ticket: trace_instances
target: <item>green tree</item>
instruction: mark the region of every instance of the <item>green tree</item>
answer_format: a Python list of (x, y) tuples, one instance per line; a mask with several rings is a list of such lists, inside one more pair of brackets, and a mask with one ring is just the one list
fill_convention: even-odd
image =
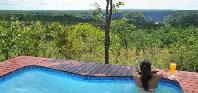
[(131, 42), (130, 44), (131, 40), (132, 32), (136, 30), (136, 28), (133, 24), (129, 24), (129, 21), (125, 18), (121, 19), (123, 20), (113, 20), (111, 25), (111, 29), (113, 33), (114, 33), (120, 37), (120, 42), (121, 46), (127, 50), (130, 45), (131, 47)]
[(42, 45), (44, 37), (43, 36), (44, 32), (44, 28), (41, 22), (40, 21), (36, 21), (33, 25), (33, 27), (31, 29), (29, 34), (30, 38), (29, 39), (31, 43), (32, 54), (31, 55), (35, 56), (39, 56), (39, 52), (41, 52), (42, 47), (43, 43)]
[(103, 40), (104, 42), (103, 38), (104, 34), (99, 28), (97, 28), (90, 24), (84, 23), (86, 24), (81, 23), (80, 24), (74, 25), (69, 28), (68, 32), (68, 36), (67, 38), (70, 45), (67, 45), (67, 48), (65, 50), (67, 54), (68, 52), (68, 55), (79, 58), (84, 54), (89, 53), (89, 54), (94, 53), (99, 53), (100, 57), (102, 55), (100, 54), (103, 49), (102, 44), (103, 46)]
[(66, 26), (61, 25), (59, 22), (56, 22), (52, 23), (52, 24), (48, 26), (49, 30), (49, 34), (50, 32), (51, 34), (52, 35), (55, 46), (53, 47), (56, 47), (58, 51), (58, 53), (64, 57), (67, 57), (67, 53), (66, 55), (67, 52), (65, 52), (66, 48), (68, 48), (70, 46), (67, 37), (68, 39), (67, 35), (68, 31), (68, 27)]
[(20, 36), (19, 32), (20, 33), (21, 26), (20, 22), (16, 19), (12, 18), (11, 21), (7, 22), (3, 22), (1, 23), (2, 25), (0, 28), (1, 28), (0, 37), (1, 38), (0, 42), (1, 52), (5, 57), (5, 59), (7, 59), (11, 57), (17, 56), (19, 51), (18, 52), (17, 46), (17, 42)]
[[(109, 62), (109, 49), (111, 40), (110, 39), (110, 28), (112, 17), (113, 11), (116, 11), (117, 9), (118, 8), (122, 5), (124, 5), (124, 2), (122, 2), (118, 1), (115, 5), (113, 2), (113, 0), (106, 0), (105, 16), (105, 23), (104, 27), (105, 33), (105, 45), (104, 43), (105, 47), (105, 64), (108, 64)], [(95, 4), (96, 8), (95, 12), (94, 10), (94, 15), (99, 15), (103, 12), (102, 11), (99, 5), (97, 4)]]
[[(103, 61), (104, 41), (104, 31), (101, 30), (101, 29), (90, 24), (84, 23), (78, 23), (80, 24), (73, 25), (67, 30), (68, 32), (67, 40), (68, 44), (66, 47), (64, 52), (67, 53), (68, 57), (68, 58), (72, 59), (76, 59), (84, 61), (97, 62), (103, 62), (104, 60)], [(110, 47), (110, 53), (114, 56), (119, 48), (119, 37), (111, 33), (109, 33), (113, 36), (109, 37), (114, 41), (109, 42), (113, 45), (111, 46)], [(111, 60), (116, 60), (112, 58)]]

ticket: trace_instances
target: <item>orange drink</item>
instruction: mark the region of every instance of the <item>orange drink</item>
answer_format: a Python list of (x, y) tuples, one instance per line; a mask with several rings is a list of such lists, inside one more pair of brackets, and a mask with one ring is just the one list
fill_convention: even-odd
[(176, 71), (176, 64), (175, 63), (171, 63), (170, 65), (170, 69), (171, 75), (174, 75)]

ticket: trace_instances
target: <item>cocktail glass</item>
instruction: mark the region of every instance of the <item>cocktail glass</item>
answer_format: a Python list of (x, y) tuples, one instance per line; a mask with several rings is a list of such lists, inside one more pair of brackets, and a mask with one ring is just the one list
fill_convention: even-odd
[(175, 77), (176, 68), (176, 64), (175, 63), (171, 63), (170, 66), (171, 78), (174, 79)]

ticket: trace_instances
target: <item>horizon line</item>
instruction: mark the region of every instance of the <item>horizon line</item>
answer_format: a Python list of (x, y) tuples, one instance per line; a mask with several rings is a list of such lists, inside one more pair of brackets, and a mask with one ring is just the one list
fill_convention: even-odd
[[(44, 11), (42, 10), (47, 11), (86, 11), (95, 10), (93, 9), (76, 9), (70, 10), (66, 10), (62, 9), (64, 10), (58, 9), (49, 9), (51, 10), (45, 9), (0, 9), (2, 12), (2, 10), (9, 11)], [(196, 10), (195, 11), (198, 9), (143, 9), (139, 8), (141, 9), (117, 9), (120, 10), (174, 10), (172, 11), (177, 10), (175, 11), (180, 10), (182, 11), (183, 10), (190, 10), (188, 11), (192, 10)], [(106, 9), (102, 9), (103, 11)]]

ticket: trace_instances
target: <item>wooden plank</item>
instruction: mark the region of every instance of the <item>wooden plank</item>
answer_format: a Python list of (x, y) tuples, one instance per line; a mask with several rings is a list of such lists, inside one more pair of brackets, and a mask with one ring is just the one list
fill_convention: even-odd
[(120, 66), (113, 66), (113, 67), (110, 72), (110, 73), (106, 75), (108, 76), (116, 76), (114, 75), (120, 68)]
[(51, 66), (51, 68), (56, 70), (60, 70), (59, 67), (59, 65), (54, 65), (56, 66)]
[(125, 66), (123, 72), (122, 70), (121, 76), (127, 76), (127, 75), (129, 71), (130, 70), (126, 67)]
[(126, 76), (133, 76), (133, 71), (134, 73), (135, 69), (136, 68), (130, 67), (129, 71)]
[(198, 77), (198, 76), (193, 75), (189, 74), (190, 75), (184, 75), (180, 74), (180, 77), (185, 79), (186, 78), (197, 79)]
[(83, 75), (87, 75), (89, 74), (85, 72), (92, 68), (93, 65), (94, 67), (94, 64), (93, 63), (89, 63), (90, 64), (86, 64), (88, 65), (78, 73), (80, 74)]
[(73, 74), (73, 69), (79, 68), (77, 67), (81, 64), (78, 62), (72, 61), (71, 63), (73, 64), (70, 64), (68, 68), (68, 72), (72, 72)]
[(95, 70), (98, 65), (97, 63), (94, 63), (94, 65), (84, 73), (87, 73), (87, 75), (91, 75), (89, 74), (94, 70)]
[(124, 71), (124, 67), (122, 65), (118, 70), (113, 76), (121, 76), (122, 72)]
[(71, 67), (74, 63), (72, 62), (68, 62), (68, 64), (61, 63), (64, 64), (63, 69), (62, 67), (63, 71), (69, 72), (69, 71)]
[(117, 68), (113, 65), (112, 65), (103, 73), (105, 73), (107, 77), (108, 73), (109, 75), (111, 71), (115, 68)]
[(99, 74), (103, 74), (107, 75), (106, 72), (109, 68), (111, 65), (109, 64), (105, 64), (103, 68), (99, 69), (97, 73)]
[(54, 67), (58, 70), (63, 70), (64, 72), (63, 66), (64, 68), (64, 64), (60, 64)]
[(84, 64), (83, 65), (73, 72), (74, 73), (79, 74), (79, 72), (85, 68), (86, 68), (86, 67), (88, 63), (84, 62), (86, 63)]
[(102, 68), (105, 64), (98, 64), (98, 65), (94, 70), (89, 73), (89, 75), (94, 76), (96, 73), (97, 75), (98, 70)]
[(73, 73), (77, 70), (79, 70), (77, 69), (85, 64), (85, 62), (79, 62), (79, 66), (77, 66), (73, 68), (72, 68), (69, 70)]

